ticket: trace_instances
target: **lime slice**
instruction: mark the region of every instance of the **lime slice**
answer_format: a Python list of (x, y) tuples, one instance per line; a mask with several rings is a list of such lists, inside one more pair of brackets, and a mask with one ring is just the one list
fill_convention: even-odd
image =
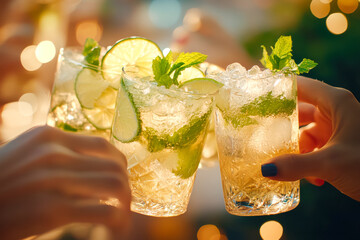
[(138, 73), (140, 77), (149, 76), (153, 75), (152, 68), (152, 61), (158, 56), (163, 57), (163, 54), (158, 45), (150, 40), (144, 38), (138, 37), (131, 37), (120, 40), (113, 45), (107, 52), (103, 57), (101, 65), (102, 69), (102, 73), (105, 79), (110, 82), (111, 85), (116, 88), (119, 86), (120, 80), (119, 74), (121, 74), (123, 66), (134, 66), (139, 69), (139, 73)]
[(125, 84), (123, 80), (121, 80), (120, 86), (117, 99), (117, 109), (115, 114), (113, 127), (112, 132), (113, 136), (118, 140), (124, 143), (131, 142), (135, 140), (140, 133), (141, 129), (141, 124), (140, 115), (134, 103), (131, 93), (127, 91)]
[(223, 85), (223, 84), (213, 79), (209, 78), (196, 78), (185, 82), (183, 83), (178, 86), (186, 91), (188, 91), (200, 94), (212, 94), (217, 92)]
[(82, 107), (82, 111), (85, 116), (92, 125), (99, 129), (109, 129), (111, 126), (114, 113), (116, 97), (116, 90), (110, 87), (108, 82), (104, 80), (101, 75), (97, 72), (87, 68), (83, 68), (78, 74), (76, 78), (74, 86), (75, 88), (75, 93)]
[(200, 78), (204, 78), (205, 76), (205, 75), (199, 68), (193, 67), (189, 67), (191, 68), (187, 68), (181, 72), (177, 79), (179, 83), (180, 84), (181, 84), (191, 79)]
[(100, 96), (101, 96), (105, 89), (109, 88), (109, 83), (103, 80), (100, 74), (93, 70), (87, 68), (83, 68), (78, 74), (75, 80), (75, 92), (78, 99), (82, 107), (85, 108), (91, 109), (95, 107), (95, 103)]
[(117, 91), (112, 88), (108, 87), (101, 95), (97, 100), (95, 103), (95, 107), (92, 109), (87, 109), (83, 108), (82, 110), (85, 116), (92, 125), (99, 129), (110, 129), (111, 127), (114, 115), (115, 108), (115, 104)]
[(83, 109), (83, 112), (88, 121), (98, 129), (109, 129), (111, 126), (114, 114), (114, 109), (104, 108), (96, 108), (92, 109)]

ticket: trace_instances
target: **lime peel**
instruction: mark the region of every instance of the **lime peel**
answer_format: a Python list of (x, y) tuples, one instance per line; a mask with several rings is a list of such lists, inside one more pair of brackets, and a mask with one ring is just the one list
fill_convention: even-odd
[(116, 125), (114, 124), (112, 129), (112, 133), (115, 138), (121, 142), (126, 143), (134, 141), (140, 134), (141, 130), (141, 123), (140, 114), (134, 103), (131, 93), (127, 90), (123, 78), (120, 83), (120, 86), (117, 99), (117, 109), (115, 115), (115, 119)]

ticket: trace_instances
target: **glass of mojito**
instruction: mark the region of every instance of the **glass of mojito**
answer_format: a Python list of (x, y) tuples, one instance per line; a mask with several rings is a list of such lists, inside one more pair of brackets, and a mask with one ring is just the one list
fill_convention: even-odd
[(86, 40), (83, 48), (69, 48), (61, 49), (59, 54), (57, 70), (52, 94), (51, 105), (47, 120), (47, 124), (65, 130), (84, 134), (101, 136), (109, 140), (114, 113), (117, 91), (119, 87), (123, 66), (131, 65), (139, 67), (141, 73), (145, 75), (152, 71), (151, 66), (152, 60), (157, 56), (162, 56), (162, 51), (149, 40), (141, 37), (129, 37), (118, 41), (106, 51), (94, 40), (90, 38)]
[(224, 198), (227, 211), (232, 214), (242, 216), (255, 215), (266, 215), (275, 214), (291, 210), (299, 204), (299, 181), (287, 182), (274, 181), (262, 176), (261, 171), (261, 165), (269, 159), (282, 154), (293, 153), (299, 153), (298, 134), (297, 92), (296, 75), (291, 73), (273, 72), (268, 69), (262, 71), (257, 65), (247, 71), (238, 62), (228, 66), (226, 71), (217, 76), (217, 80), (225, 84), (220, 90), (216, 100), (216, 132)]
[[(110, 82), (104, 79), (104, 72), (99, 65), (87, 62), (81, 48), (62, 48), (59, 54), (57, 70), (53, 87), (50, 109), (47, 120), (47, 124), (64, 130), (90, 135), (94, 135), (103, 137), (109, 140), (110, 134), (110, 130), (115, 107), (115, 101), (117, 92), (116, 87), (112, 86)], [(120, 80), (121, 73), (120, 71), (117, 76)], [(100, 55), (100, 47), (98, 51)]]
[(175, 58), (171, 52), (164, 57), (160, 56), (153, 60), (152, 66), (153, 72), (147, 75), (143, 74), (138, 66), (128, 66), (123, 69), (123, 74), (117, 97), (115, 113), (111, 136), (111, 142), (127, 157), (129, 178), (132, 192), (132, 200), (131, 207), (132, 211), (146, 215), (161, 217), (170, 216), (176, 216), (182, 214), (186, 211), (193, 185), (195, 176), (200, 160), (209, 121), (213, 109), (214, 93), (222, 85), (214, 80), (205, 78), (203, 73), (199, 74), (199, 69), (192, 66), (204, 61), (207, 56), (197, 53), (182, 53)]

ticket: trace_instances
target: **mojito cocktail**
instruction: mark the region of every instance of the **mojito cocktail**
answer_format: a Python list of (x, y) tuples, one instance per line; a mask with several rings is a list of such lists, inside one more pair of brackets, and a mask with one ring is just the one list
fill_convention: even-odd
[[(70, 131), (90, 135), (94, 135), (103, 137), (109, 140), (110, 134), (110, 130), (114, 112), (116, 96), (117, 92), (116, 87), (111, 86), (111, 83), (103, 78), (104, 72), (98, 65), (89, 64), (86, 60), (81, 48), (68, 48), (66, 49), (61, 49), (59, 54), (57, 70), (53, 87), (50, 109), (47, 120), (48, 125), (62, 129), (66, 131)], [(119, 79), (121, 75), (119, 72), (117, 75)]]
[[(124, 73), (118, 95), (111, 141), (118, 149), (124, 153), (128, 160), (128, 168), (132, 197), (131, 210), (145, 215), (158, 216), (174, 216), (185, 213), (192, 189), (196, 171), (200, 160), (207, 128), (213, 105), (213, 96), (208, 95), (192, 94), (176, 88), (168, 89), (158, 86), (147, 79), (137, 77), (130, 73)], [(131, 119), (123, 122), (124, 115), (128, 115), (130, 111), (134, 111), (138, 126), (135, 134), (129, 139), (124, 138), (124, 129), (132, 129)], [(127, 104), (132, 106), (129, 111)]]
[(216, 132), (225, 204), (228, 212), (235, 215), (264, 215), (275, 214), (291, 210), (299, 204), (299, 181), (287, 182), (274, 181), (262, 176), (261, 171), (261, 165), (269, 159), (282, 154), (293, 153), (298, 153), (298, 134), (297, 91), (296, 78), (294, 74), (275, 73), (269, 70), (261, 70), (257, 65), (248, 71), (239, 64), (235, 63), (229, 66), (226, 71), (217, 76), (217, 80), (225, 84), (220, 90), (216, 102)]

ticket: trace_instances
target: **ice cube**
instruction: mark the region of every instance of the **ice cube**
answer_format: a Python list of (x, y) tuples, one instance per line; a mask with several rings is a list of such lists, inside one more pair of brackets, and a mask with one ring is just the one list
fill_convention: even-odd
[(258, 76), (261, 72), (261, 70), (259, 66), (255, 65), (249, 70), (248, 69), (247, 75), (250, 77), (258, 77)]
[(277, 78), (274, 83), (272, 92), (274, 96), (277, 96), (284, 95), (284, 97), (290, 99), (294, 97), (293, 94), (294, 82), (292, 78), (291, 77), (287, 77), (283, 76), (281, 78)]
[(258, 126), (251, 136), (248, 143), (250, 148), (256, 152), (270, 154), (275, 152), (286, 147), (290, 143), (291, 139), (292, 130), (292, 126), (291, 122), (289, 118), (279, 117), (269, 117), (260, 122)]
[(230, 73), (236, 73), (240, 75), (245, 73), (246, 72), (246, 68), (241, 65), (240, 63), (236, 62), (234, 63), (233, 63), (227, 66), (226, 71)]

